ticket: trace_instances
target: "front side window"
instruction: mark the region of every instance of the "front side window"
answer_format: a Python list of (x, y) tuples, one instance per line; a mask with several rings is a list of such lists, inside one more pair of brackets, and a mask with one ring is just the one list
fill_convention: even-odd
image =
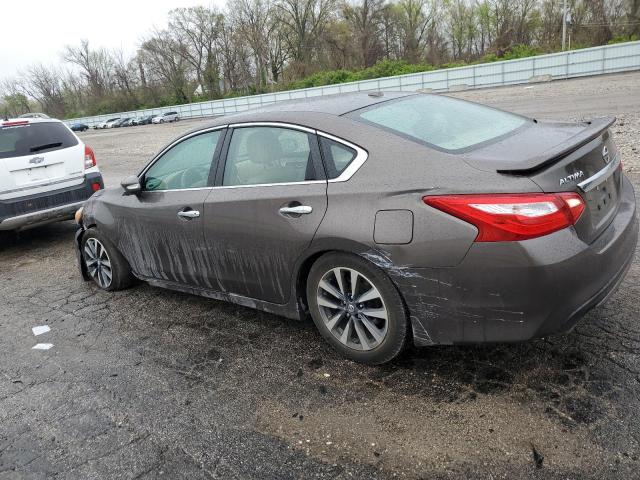
[(297, 182), (315, 180), (316, 176), (311, 149), (312, 138), (307, 132), (278, 127), (246, 127), (235, 129), (229, 146), (223, 178), (223, 186), (255, 185)]
[(384, 102), (350, 114), (356, 119), (364, 121), (417, 141), (431, 145), (444, 150), (453, 151), (466, 149), (503, 136), (524, 125), (528, 120), (523, 117), (480, 105), (444, 96), (434, 95), (414, 95), (400, 100)]
[(144, 190), (148, 191), (163, 190), (169, 190), (207, 187), (209, 176), (215, 151), (221, 136), (222, 131), (218, 130), (191, 137), (179, 143), (163, 154), (146, 172), (144, 178)]

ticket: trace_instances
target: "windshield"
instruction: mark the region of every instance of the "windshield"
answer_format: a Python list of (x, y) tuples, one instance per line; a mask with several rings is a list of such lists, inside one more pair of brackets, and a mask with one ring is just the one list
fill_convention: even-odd
[(434, 95), (415, 95), (398, 100), (385, 102), (354, 112), (350, 116), (409, 138), (448, 151), (465, 150), (507, 134), (524, 125), (529, 120), (523, 117), (480, 105), (444, 96)]
[(57, 122), (44, 122), (42, 123), (30, 123), (26, 125), (1, 127), (0, 130), (0, 159), (13, 157), (24, 156), (72, 147), (78, 144), (76, 137), (62, 124)]

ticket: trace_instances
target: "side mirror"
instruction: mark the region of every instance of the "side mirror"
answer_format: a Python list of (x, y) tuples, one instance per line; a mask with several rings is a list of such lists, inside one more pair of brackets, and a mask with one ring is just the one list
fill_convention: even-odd
[(142, 187), (139, 180), (138, 176), (130, 176), (121, 181), (121, 185), (124, 189), (124, 195), (137, 195), (142, 191)]

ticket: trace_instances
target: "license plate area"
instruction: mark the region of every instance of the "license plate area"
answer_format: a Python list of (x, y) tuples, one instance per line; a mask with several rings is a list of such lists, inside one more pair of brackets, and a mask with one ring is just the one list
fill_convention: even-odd
[(58, 164), (54, 164), (18, 170), (12, 172), (12, 177), (15, 185), (20, 186), (28, 185), (47, 181), (56, 180), (64, 177), (65, 173), (64, 164), (59, 162)]
[(593, 232), (599, 232), (605, 228), (609, 223), (616, 210), (619, 200), (621, 176), (620, 171), (618, 169), (608, 177), (583, 194), (591, 220), (591, 224)]

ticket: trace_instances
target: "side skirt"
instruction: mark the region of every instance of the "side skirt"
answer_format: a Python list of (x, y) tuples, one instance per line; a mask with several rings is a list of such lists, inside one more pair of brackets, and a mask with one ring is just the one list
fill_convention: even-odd
[(303, 320), (306, 316), (295, 299), (286, 304), (277, 304), (234, 294), (205, 289), (198, 287), (193, 287), (178, 283), (152, 278), (138, 277), (142, 280), (155, 287), (164, 288), (185, 293), (228, 302), (278, 315), (295, 320)]

